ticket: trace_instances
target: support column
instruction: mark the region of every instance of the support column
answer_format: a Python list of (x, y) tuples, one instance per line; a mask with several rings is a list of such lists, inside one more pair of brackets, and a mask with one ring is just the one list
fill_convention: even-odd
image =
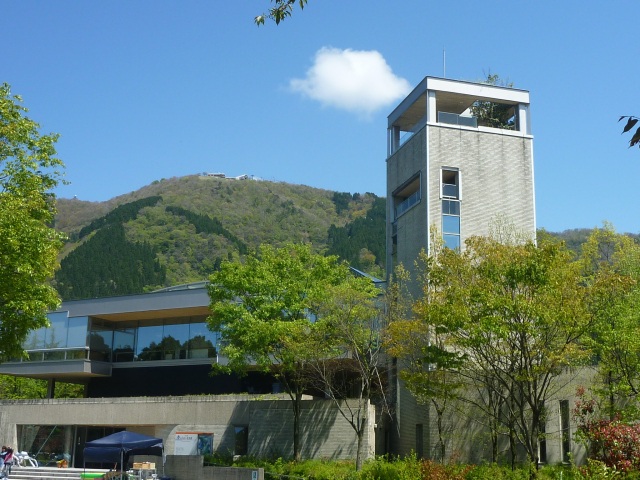
[(48, 380), (47, 391), (47, 398), (50, 399), (54, 398), (55, 392), (55, 379), (50, 379)]

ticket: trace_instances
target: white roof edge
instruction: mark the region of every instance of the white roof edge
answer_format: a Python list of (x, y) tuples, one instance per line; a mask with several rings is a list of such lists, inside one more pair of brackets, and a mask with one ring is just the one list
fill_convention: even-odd
[(495, 98), (493, 99), (528, 104), (529, 102), (529, 91), (514, 88), (471, 82), (445, 79), (434, 77), (426, 77), (426, 90), (431, 90), (455, 93), (482, 97)]
[(510, 87), (498, 86), (474, 82), (433, 77), (427, 76), (408, 94), (388, 116), (388, 126), (391, 127), (401, 117), (404, 112), (429, 90), (454, 93), (479, 97), (489, 99), (502, 100), (515, 103), (530, 104), (529, 91)]

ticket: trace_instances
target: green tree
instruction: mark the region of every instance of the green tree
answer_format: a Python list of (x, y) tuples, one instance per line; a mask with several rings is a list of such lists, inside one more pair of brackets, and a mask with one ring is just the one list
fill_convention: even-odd
[(325, 299), (318, 308), (319, 317), (315, 327), (316, 339), (315, 344), (320, 346), (319, 351), (323, 353), (312, 365), (319, 381), (318, 386), (335, 404), (341, 414), (353, 429), (357, 439), (356, 470), (361, 470), (366, 456), (363, 439), (370, 423), (369, 408), (372, 398), (384, 413), (388, 411), (385, 390), (383, 363), (383, 344), (382, 339), (385, 321), (384, 312), (380, 304), (382, 292), (366, 277), (347, 276), (340, 284), (329, 286)]
[(46, 312), (59, 304), (58, 296), (48, 282), (57, 267), (57, 256), (64, 237), (51, 227), (55, 213), (55, 199), (51, 191), (61, 180), (63, 164), (57, 157), (54, 146), (59, 136), (55, 134), (43, 135), (39, 133), (39, 125), (26, 116), (27, 109), (21, 105), (22, 98), (11, 94), (9, 85), (3, 83), (0, 87), (0, 239), (0, 361), (18, 357), (22, 354), (22, 343), (30, 330), (44, 326), (47, 322)]
[[(537, 246), (533, 243), (505, 244), (491, 238), (474, 237), (467, 240), (465, 249), (462, 253), (448, 249), (437, 249), (428, 260), (426, 276), (431, 294), (419, 303), (421, 314), (418, 318), (424, 322), (430, 333), (437, 332), (446, 339), (446, 343), (434, 346), (453, 354), (464, 355), (462, 364), (454, 362), (452, 371), (504, 399), (503, 406), (510, 409), (506, 417), (512, 421), (511, 432), (524, 448), (531, 463), (538, 465), (538, 443), (545, 433), (540, 428), (545, 419), (545, 405), (562, 385), (560, 378), (567, 368), (581, 363), (590, 354), (580, 342), (595, 322), (587, 307), (590, 288), (584, 283), (580, 265), (572, 261), (572, 255), (561, 244), (550, 242)], [(497, 420), (504, 423), (505, 417), (501, 414)]]
[(312, 320), (318, 316), (320, 305), (325, 305), (331, 288), (344, 283), (350, 276), (349, 268), (334, 256), (326, 257), (312, 252), (311, 246), (290, 244), (279, 249), (266, 245), (261, 246), (257, 253), (248, 256), (245, 263), (223, 262), (219, 271), (211, 275), (209, 290), (212, 314), (209, 318), (209, 327), (221, 334), (221, 347), (220, 354), (228, 359), (228, 367), (217, 366), (218, 370), (242, 373), (253, 367), (272, 373), (279, 379), (292, 402), (293, 416), (293, 447), (295, 460), (300, 459), (300, 419), (302, 395), (312, 384), (312, 363), (324, 354), (313, 341), (316, 325)]
[[(0, 398), (5, 399), (43, 399), (47, 398), (47, 381), (45, 380), (31, 378), (0, 375)], [(79, 384), (61, 383), (56, 383), (55, 398), (82, 398), (84, 395), (84, 385)]]
[(264, 25), (266, 19), (269, 19), (278, 24), (291, 15), (296, 2), (303, 10), (309, 0), (272, 0), (275, 5), (269, 9), (266, 13), (256, 16), (254, 20), (257, 26)]
[(592, 389), (604, 402), (606, 411), (610, 421), (619, 416), (629, 420), (636, 420), (640, 415), (638, 404), (640, 397), (640, 304), (640, 245), (626, 235), (617, 234), (611, 225), (605, 224), (603, 228), (594, 230), (582, 247), (582, 259), (585, 279), (592, 285), (593, 294), (589, 297), (589, 307), (597, 320), (596, 324), (585, 341), (592, 349), (598, 361), (599, 382)]
[[(489, 101), (483, 101), (477, 100), (471, 107), (471, 112), (478, 120), (478, 125), (504, 129), (508, 129), (512, 130), (516, 128), (515, 121), (516, 114), (514, 105), (503, 104)], [(512, 88), (514, 83), (502, 80), (498, 74), (494, 74), (488, 73), (486, 79), (481, 82), (489, 85), (500, 86)]]
[(465, 254), (469, 274), (463, 283), (454, 280), (454, 289), (448, 297), (457, 299), (461, 318), (453, 318), (454, 322), (462, 321), (455, 332), (457, 346), (469, 352), (468, 373), (473, 379), (486, 378), (497, 382), (488, 383), (485, 388), (492, 389), (496, 384), (507, 400), (507, 418), (513, 420), (513, 425), (508, 425), (524, 447), (531, 462), (538, 466), (538, 443), (544, 432), (540, 428), (546, 419), (545, 405), (561, 385), (558, 381), (567, 368), (581, 363), (588, 354), (579, 342), (593, 326), (593, 319), (586, 307), (589, 289), (584, 286), (580, 270), (565, 247), (556, 243), (505, 245), (490, 239), (476, 238), (468, 242)]

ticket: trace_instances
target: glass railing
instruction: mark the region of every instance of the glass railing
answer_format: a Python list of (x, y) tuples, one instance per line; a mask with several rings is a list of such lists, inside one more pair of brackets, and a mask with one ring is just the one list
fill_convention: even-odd
[(30, 350), (27, 353), (27, 358), (21, 361), (32, 362), (54, 361), (75, 360), (84, 360), (89, 358), (89, 351), (88, 347), (79, 347), (77, 348), (54, 348)]
[(471, 127), (477, 127), (477, 118), (472, 116), (464, 116), (453, 113), (443, 112), (438, 112), (438, 123), (442, 123), (455, 125), (459, 125)]
[(61, 348), (28, 350), (26, 358), (12, 360), (16, 362), (43, 362), (77, 360), (87, 360), (107, 362), (126, 362), (170, 360), (201, 359), (208, 359), (217, 358), (217, 349), (213, 347), (168, 350), (166, 349), (159, 349), (147, 350), (142, 352), (136, 356), (132, 350), (124, 349), (113, 351), (115, 352), (92, 351), (87, 347), (81, 347), (79, 348)]
[(413, 206), (417, 204), (421, 199), (421, 194), (420, 190), (418, 190), (412, 194), (401, 202), (401, 203), (396, 206), (395, 211), (395, 217), (398, 218)]

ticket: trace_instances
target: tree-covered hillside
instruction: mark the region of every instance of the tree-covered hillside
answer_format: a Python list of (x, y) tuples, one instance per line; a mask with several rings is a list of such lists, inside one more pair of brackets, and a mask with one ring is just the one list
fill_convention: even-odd
[(206, 279), (224, 260), (242, 257), (263, 243), (280, 246), (288, 242), (310, 242), (316, 252), (337, 254), (356, 267), (378, 276), (384, 273), (384, 199), (370, 193), (362, 194), (339, 193), (300, 185), (263, 181), (223, 179), (196, 175), (157, 181), (137, 191), (103, 202), (87, 202), (77, 199), (59, 199), (56, 227), (68, 234), (69, 240), (63, 251), (61, 267), (56, 276), (56, 285), (63, 299), (95, 297), (139, 292)]
[[(225, 260), (241, 258), (264, 243), (277, 247), (290, 243), (311, 243), (316, 252), (337, 255), (354, 267), (381, 278), (385, 277), (385, 199), (370, 193), (337, 192), (278, 182), (225, 179), (195, 175), (157, 181), (134, 192), (103, 202), (88, 202), (77, 199), (59, 199), (56, 227), (68, 235), (69, 240), (63, 249), (60, 269), (56, 275), (55, 284), (63, 299), (85, 298), (135, 293), (207, 279)], [(578, 255), (591, 229), (576, 229), (557, 233), (548, 233), (561, 239)]]

